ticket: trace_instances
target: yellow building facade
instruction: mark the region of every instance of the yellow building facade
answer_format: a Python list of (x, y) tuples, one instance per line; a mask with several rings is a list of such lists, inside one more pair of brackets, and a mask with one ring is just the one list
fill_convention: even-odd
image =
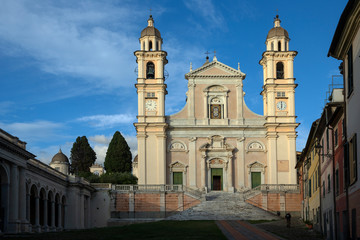
[(163, 41), (159, 30), (154, 27), (154, 19), (150, 16), (147, 27), (140, 33), (140, 50), (134, 52), (138, 66), (137, 90), (138, 98), (138, 121), (134, 123), (137, 132), (138, 146), (137, 162), (133, 165), (140, 184), (181, 184), (188, 187), (207, 191), (216, 190), (232, 192), (242, 189), (252, 188), (262, 184), (296, 184), (296, 136), (295, 93), (296, 86), (293, 71), (293, 61), (298, 52), (289, 50), (289, 36), (287, 31), (280, 26), (280, 20), (277, 15), (274, 21), (274, 26), (267, 35), (265, 51), (259, 63), (263, 68), (263, 88), (261, 92), (264, 105), (264, 115), (255, 114), (245, 105), (243, 86), (246, 75), (239, 68), (235, 69), (220, 62), (215, 56), (212, 61), (207, 60), (203, 65), (196, 69), (192, 69), (184, 76), (188, 82), (187, 103), (180, 112), (169, 116), (165, 115), (165, 97), (167, 93), (164, 74), (164, 67), (167, 63), (167, 54), (162, 48)]

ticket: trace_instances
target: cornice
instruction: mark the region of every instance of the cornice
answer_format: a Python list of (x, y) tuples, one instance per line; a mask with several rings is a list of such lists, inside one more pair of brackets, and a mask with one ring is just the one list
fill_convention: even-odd
[(36, 157), (35, 155), (20, 147), (2, 138), (0, 138), (0, 147), (1, 147), (12, 153), (16, 154), (16, 155), (21, 157), (27, 160), (31, 158), (35, 158)]
[[(243, 79), (247, 76), (239, 70), (237, 70), (222, 63), (216, 60), (216, 61), (211, 62), (201, 67), (186, 74), (185, 73), (185, 77), (186, 79), (193, 78), (239, 78), (239, 77)], [(215, 66), (219, 66), (221, 70), (222, 69), (223, 69), (233, 75), (197, 75), (200, 73), (214, 67)]]

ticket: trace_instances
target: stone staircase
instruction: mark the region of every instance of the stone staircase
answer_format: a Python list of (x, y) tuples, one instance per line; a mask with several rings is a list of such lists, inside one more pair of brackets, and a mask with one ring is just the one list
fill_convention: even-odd
[(278, 219), (278, 217), (261, 209), (254, 206), (244, 201), (244, 193), (235, 193), (215, 192), (216, 191), (206, 194), (204, 201), (197, 205), (182, 212), (180, 212), (165, 219), (168, 220), (267, 220)]

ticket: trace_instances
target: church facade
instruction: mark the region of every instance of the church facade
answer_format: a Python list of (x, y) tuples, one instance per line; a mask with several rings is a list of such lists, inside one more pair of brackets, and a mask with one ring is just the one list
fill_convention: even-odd
[(205, 191), (217, 190), (231, 192), (238, 190), (253, 188), (261, 184), (296, 184), (296, 130), (297, 126), (295, 112), (295, 79), (293, 75), (293, 61), (298, 52), (289, 50), (289, 36), (287, 31), (280, 26), (280, 19), (276, 16), (273, 27), (267, 35), (266, 48), (259, 63), (263, 66), (263, 87), (261, 92), (264, 108), (264, 115), (259, 115), (251, 111), (245, 104), (243, 86), (246, 75), (239, 68), (235, 69), (220, 62), (215, 56), (212, 61), (207, 60), (200, 68), (192, 69), (184, 76), (188, 82), (187, 103), (180, 112), (169, 116), (165, 116), (165, 96), (167, 92), (164, 73), (164, 67), (168, 62), (166, 58), (167, 52), (162, 50), (162, 39), (159, 30), (154, 27), (154, 19), (150, 16), (147, 27), (140, 33), (140, 50), (134, 52), (138, 65), (138, 76), (136, 85), (138, 97), (138, 121), (134, 124), (137, 132), (138, 146), (138, 155), (133, 165), (139, 184), (180, 184), (190, 188)]

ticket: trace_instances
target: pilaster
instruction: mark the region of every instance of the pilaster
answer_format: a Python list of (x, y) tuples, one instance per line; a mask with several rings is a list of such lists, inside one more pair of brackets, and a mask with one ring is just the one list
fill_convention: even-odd
[(197, 172), (196, 153), (196, 137), (189, 139), (189, 173), (190, 187), (195, 188), (197, 187), (196, 179), (197, 177)]

